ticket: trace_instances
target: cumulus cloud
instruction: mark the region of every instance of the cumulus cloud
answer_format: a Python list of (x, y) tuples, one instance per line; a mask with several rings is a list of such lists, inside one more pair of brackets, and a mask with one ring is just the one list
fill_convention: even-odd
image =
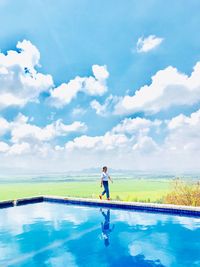
[[(52, 170), (48, 163), (49, 161), (53, 161), (57, 160), (56, 165), (63, 158), (59, 153), (64, 149), (55, 144), (57, 139), (61, 136), (66, 136), (72, 133), (82, 133), (87, 130), (87, 126), (83, 122), (76, 121), (69, 125), (65, 124), (60, 120), (54, 121), (54, 122), (43, 127), (40, 127), (29, 123), (29, 118), (21, 114), (19, 114), (15, 120), (11, 122), (7, 122), (8, 126), (3, 132), (4, 134), (8, 132), (11, 137), (8, 141), (0, 142), (0, 166), (9, 166), (6, 168), (10, 168), (10, 166), (18, 168), (20, 167), (25, 168), (33, 166), (34, 169), (44, 169), (44, 168)], [(59, 155), (61, 157), (58, 159)]]
[[(89, 168), (93, 166), (104, 164), (117, 168), (151, 170), (199, 170), (200, 144), (199, 128), (200, 122), (200, 109), (189, 116), (186, 116), (181, 114), (167, 121), (153, 120), (138, 118), (126, 118), (119, 123), (109, 131), (102, 135), (93, 136), (87, 135), (82, 135), (59, 145), (51, 141), (55, 138), (81, 127), (80, 124), (72, 124), (68, 126), (61, 122), (52, 123), (42, 128), (31, 124), (26, 116), (20, 115), (13, 121), (9, 123), (11, 139), (9, 143), (4, 142), (0, 142), (0, 165), (8, 163), (8, 157), (12, 157), (13, 164), (23, 165), (27, 161), (31, 164), (37, 164), (37, 168), (56, 168), (56, 170), (63, 169), (63, 170)], [(46, 163), (51, 161), (51, 165)]]
[(143, 118), (137, 117), (135, 118), (126, 118), (113, 128), (112, 131), (114, 133), (122, 133), (129, 137), (129, 145), (131, 145), (133, 151), (141, 153), (151, 153), (157, 151), (159, 151), (159, 147), (157, 144), (149, 134), (154, 131), (155, 133), (160, 131), (160, 128), (162, 124), (162, 121), (158, 120), (154, 120), (154, 121)]
[(106, 116), (110, 115), (112, 113), (113, 107), (114, 106), (118, 103), (118, 99), (120, 99), (116, 96), (111, 95), (109, 96), (108, 96), (103, 104), (101, 104), (96, 100), (91, 101), (90, 105), (92, 109), (94, 109), (98, 115), (103, 116), (103, 117)]
[(8, 144), (4, 142), (0, 142), (0, 152), (3, 152), (4, 153), (8, 151), (9, 149), (9, 145)]
[(9, 122), (5, 119), (2, 117), (0, 117), (0, 136), (4, 135), (9, 129)]
[(146, 38), (142, 37), (139, 38), (136, 45), (136, 51), (139, 53), (145, 53), (151, 51), (151, 50), (156, 48), (157, 47), (162, 43), (164, 39), (156, 36), (155, 35), (151, 35), (147, 37)]
[(22, 143), (13, 144), (12, 147), (11, 145), (8, 151), (8, 154), (13, 155), (21, 155), (21, 154), (25, 155), (26, 153), (30, 153), (31, 149), (31, 148), (30, 144), (26, 142), (22, 142)]
[(31, 152), (31, 147), (29, 143), (25, 142), (14, 144), (10, 145), (4, 142), (0, 142), (0, 153), (6, 153), (8, 155), (22, 155), (20, 154), (24, 155)]
[[(17, 146), (12, 147), (13, 152), (22, 148), (22, 144), (25, 142), (32, 144), (39, 142), (46, 142), (56, 138), (60, 136), (65, 136), (71, 133), (85, 132), (87, 130), (87, 126), (83, 122), (77, 121), (73, 122), (73, 123), (68, 125), (63, 123), (62, 120), (57, 120), (52, 123), (47, 125), (44, 127), (40, 127), (29, 123), (29, 118), (20, 113), (15, 119), (14, 121), (10, 122), (2, 118), (0, 118), (4, 123), (5, 127), (1, 129), (3, 135), (7, 132), (9, 132), (11, 136), (10, 141)], [(8, 147), (2, 143), (0, 151), (6, 151)], [(28, 147), (23, 145), (23, 149)], [(20, 146), (17, 145), (20, 144)]]
[(200, 76), (200, 61), (194, 67), (193, 71), (190, 76), (180, 72), (175, 68), (170, 66), (163, 70), (158, 71), (152, 78), (152, 81), (150, 85), (146, 85), (137, 90), (133, 96), (127, 95), (121, 98), (115, 106), (114, 111), (115, 114), (129, 114), (141, 111), (152, 114), (169, 108), (172, 106), (192, 105), (200, 101), (200, 81), (198, 77)]
[(94, 77), (88, 77), (84, 79), (83, 89), (87, 94), (92, 95), (102, 95), (107, 91), (106, 82), (109, 76), (109, 72), (107, 71), (107, 67), (105, 66), (93, 65), (92, 68), (93, 73)]
[(161, 122), (157, 120), (153, 121), (145, 119), (137, 118), (132, 119), (130, 118), (126, 118), (121, 122), (103, 135), (97, 136), (89, 136), (85, 135), (78, 137), (73, 140), (66, 143), (65, 148), (66, 149), (71, 151), (76, 150), (83, 150), (104, 151), (104, 152), (113, 150), (117, 153), (126, 154), (130, 152), (149, 153), (154, 152), (159, 149), (156, 143), (148, 134), (152, 129), (156, 129), (160, 127)]
[(59, 107), (63, 107), (63, 106), (68, 104), (76, 97), (78, 92), (81, 91), (84, 78), (78, 77), (75, 78), (67, 83), (64, 83), (54, 89), (51, 90), (50, 95), (49, 101), (52, 106)]
[(39, 66), (40, 54), (38, 50), (30, 41), (25, 40), (17, 43), (17, 51), (11, 50), (7, 52), (7, 54), (0, 53), (0, 109), (2, 109), (11, 106), (23, 106), (27, 103), (31, 101), (37, 101), (38, 97), (41, 93), (49, 90), (53, 85), (53, 78), (49, 75), (45, 75), (41, 73), (37, 72), (36, 67)]
[(50, 91), (50, 96), (49, 101), (51, 105), (56, 107), (59, 108), (70, 103), (76, 97), (79, 92), (82, 92), (88, 95), (93, 96), (102, 96), (107, 90), (106, 81), (109, 76), (109, 74), (106, 66), (93, 65), (92, 68), (93, 73), (94, 77), (93, 76), (85, 77), (80, 77), (78, 76), (71, 80), (67, 83), (64, 83)]
[(70, 150), (77, 149), (87, 149), (102, 150), (107, 151), (105, 150), (110, 150), (121, 147), (126, 145), (128, 141), (128, 139), (125, 135), (121, 134), (112, 134), (109, 132), (102, 136), (94, 136), (96, 137), (88, 136), (84, 135), (76, 138), (72, 141), (67, 142), (65, 148)]
[(169, 131), (165, 141), (165, 146), (174, 151), (174, 152), (178, 152), (182, 151), (184, 153), (192, 153), (192, 152), (196, 153), (199, 151), (200, 147), (200, 110), (199, 110), (189, 115), (191, 116), (186, 116), (182, 114), (173, 118), (167, 122), (168, 130)]
[(123, 133), (132, 134), (140, 132), (144, 133), (148, 133), (151, 127), (159, 127), (162, 122), (160, 120), (156, 120), (152, 121), (144, 118), (137, 117), (135, 118), (126, 118), (112, 129), (112, 132), (117, 133)]
[[(85, 168), (96, 166), (97, 162), (101, 165), (105, 163), (115, 168), (139, 169), (148, 170), (156, 169), (173, 170), (198, 170), (199, 167), (198, 160), (200, 156), (200, 126), (200, 109), (189, 116), (181, 114), (167, 121), (155, 120), (151, 120), (143, 118), (125, 118), (109, 131), (102, 135), (93, 136), (87, 135), (83, 135), (76, 137), (62, 145), (52, 141), (59, 137), (75, 131), (84, 132), (85, 126), (82, 122), (77, 122), (67, 125), (58, 120), (43, 127), (37, 126), (31, 123), (28, 117), (20, 114), (12, 122), (4, 121), (5, 129), (0, 129), (4, 134), (8, 133), (11, 137), (10, 142), (0, 141), (0, 165), (7, 162), (12, 162), (18, 166), (25, 164), (26, 167), (28, 162), (31, 164), (40, 164), (40, 168), (60, 168), (64, 170), (68, 169)], [(51, 166), (46, 162), (52, 162)], [(163, 135), (162, 139), (159, 138)]]
[(51, 105), (57, 107), (62, 107), (70, 103), (77, 95), (80, 91), (91, 96), (102, 96), (107, 90), (106, 82), (109, 76), (109, 73), (106, 66), (92, 65), (92, 71), (93, 75), (88, 77), (80, 77), (78, 76), (71, 80), (67, 83), (63, 83), (55, 88), (52, 76), (43, 74), (37, 71), (36, 67), (39, 67), (40, 53), (36, 46), (34, 46), (29, 40), (23, 40), (22, 42), (18, 42), (15, 50), (8, 51), (7, 54), (0, 53), (0, 109), (3, 109), (12, 106), (22, 107), (29, 102), (37, 102), (39, 95), (43, 92), (49, 92), (50, 96), (48, 100)]
[[(126, 118), (103, 134), (95, 136), (86, 135), (87, 126), (78, 120), (68, 125), (61, 120), (54, 120), (54, 113), (51, 114), (51, 123), (41, 127), (33, 123), (32, 119), (20, 113), (12, 122), (0, 116), (0, 136), (3, 137), (0, 142), (0, 165), (11, 163), (18, 164), (17, 158), (23, 164), (27, 166), (27, 162), (32, 163), (38, 158), (37, 165), (41, 157), (45, 160), (41, 162), (41, 169), (45, 163), (48, 169), (47, 156), (54, 162), (57, 168), (85, 168), (106, 162), (114, 167), (134, 169), (162, 168), (166, 169), (177, 168), (198, 168), (198, 163), (200, 147), (200, 111), (196, 111), (189, 116), (182, 114), (167, 121), (153, 120), (142, 118)], [(31, 101), (36, 101), (42, 92), (49, 91), (50, 95), (49, 99), (52, 105), (59, 108), (70, 103), (80, 92), (90, 96), (102, 96), (107, 90), (106, 82), (109, 76), (106, 66), (92, 65), (92, 75), (88, 77), (76, 77), (70, 81), (54, 88), (52, 76), (39, 73), (36, 69), (39, 64), (40, 54), (37, 48), (28, 41), (24, 41), (17, 44), (17, 51), (10, 51), (5, 55), (0, 52), (0, 109), (14, 105), (22, 106)], [(192, 105), (200, 101), (200, 61), (195, 65), (191, 75), (187, 75), (170, 66), (163, 70), (158, 71), (152, 78), (151, 84), (141, 87), (132, 95), (127, 95), (121, 98), (111, 95), (106, 98), (103, 104), (95, 100), (91, 101), (90, 105), (98, 115), (105, 116), (113, 113), (118, 115), (131, 114), (141, 111), (152, 114), (173, 106)], [(59, 141), (59, 137), (70, 135), (70, 133), (77, 133), (82, 134), (64, 143)], [(78, 116), (86, 111), (81, 106), (77, 106), (69, 115)]]
[(79, 117), (84, 115), (87, 111), (87, 110), (80, 107), (77, 107), (73, 109), (71, 115), (74, 117), (80, 116)]
[(86, 127), (84, 123), (80, 122), (77, 121), (72, 123), (71, 125), (67, 125), (63, 124), (61, 120), (57, 120), (57, 121), (42, 128), (38, 127), (38, 126), (26, 123), (21, 123), (15, 122), (12, 128), (11, 133), (12, 138), (11, 139), (14, 143), (18, 142), (22, 140), (26, 140), (45, 141), (49, 141), (59, 136), (64, 136), (70, 133), (75, 132), (82, 132), (86, 130)]
[(147, 136), (140, 136), (137, 141), (133, 146), (133, 150), (135, 151), (139, 151), (141, 153), (151, 153), (155, 151), (158, 151), (159, 150), (159, 146), (157, 144), (151, 137)]
[(62, 151), (68, 151), (72, 157), (80, 157), (84, 163), (86, 159), (94, 164), (97, 162), (102, 162), (102, 159), (110, 164), (114, 164), (115, 168), (118, 166), (126, 168), (160, 170), (191, 170), (189, 169), (198, 170), (199, 168), (198, 159), (200, 155), (200, 137), (198, 133), (200, 132), (199, 126), (200, 124), (200, 110), (188, 116), (180, 115), (167, 121), (154, 120), (150, 120), (139, 118), (126, 118), (110, 130), (103, 135), (93, 136), (84, 135), (76, 138), (66, 143), (66, 144)]
[(123, 152), (128, 151), (151, 152), (159, 149), (156, 143), (152, 138), (148, 136), (149, 131), (154, 128), (159, 128), (161, 123), (161, 122), (157, 120), (153, 121), (145, 119), (137, 118), (132, 119), (130, 118), (126, 118), (120, 123), (111, 129), (111, 131), (106, 132), (105, 135), (99, 136), (90, 136), (84, 135), (76, 138), (72, 141), (66, 142), (65, 148), (70, 150), (79, 149), (92, 149), (96, 151), (121, 150), (123, 150)]

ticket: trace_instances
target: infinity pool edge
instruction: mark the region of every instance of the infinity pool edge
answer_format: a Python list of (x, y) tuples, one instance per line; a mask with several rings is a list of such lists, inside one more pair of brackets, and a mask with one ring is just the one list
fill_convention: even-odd
[(166, 213), (170, 214), (186, 216), (195, 217), (200, 217), (200, 207), (186, 206), (181, 205), (165, 204), (150, 203), (134, 202), (126, 202), (110, 200), (111, 201), (84, 198), (64, 197), (44, 195), (42, 196), (36, 196), (16, 199), (14, 200), (0, 201), (0, 208), (7, 208), (11, 207), (24, 205), (44, 202), (55, 203), (72, 204), (88, 206), (95, 207), (105, 207), (109, 208), (130, 210), (159, 213)]

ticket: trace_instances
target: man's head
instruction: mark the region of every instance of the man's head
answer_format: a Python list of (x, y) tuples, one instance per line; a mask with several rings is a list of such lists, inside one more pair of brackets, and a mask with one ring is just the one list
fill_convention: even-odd
[(103, 172), (107, 172), (107, 166), (105, 166), (102, 168)]

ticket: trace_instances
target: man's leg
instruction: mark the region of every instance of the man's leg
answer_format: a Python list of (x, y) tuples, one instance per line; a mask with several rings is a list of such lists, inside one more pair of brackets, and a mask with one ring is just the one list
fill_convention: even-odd
[(103, 182), (104, 191), (102, 193), (102, 197), (106, 192), (106, 184), (107, 183)]
[(106, 192), (105, 188), (103, 192), (102, 193), (102, 197)]
[(106, 188), (106, 194), (108, 200), (110, 198), (109, 191), (109, 186), (107, 181), (106, 185), (105, 190)]

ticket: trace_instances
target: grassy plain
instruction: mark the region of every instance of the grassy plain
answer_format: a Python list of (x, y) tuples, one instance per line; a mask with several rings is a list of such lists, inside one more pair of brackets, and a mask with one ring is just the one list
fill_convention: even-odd
[[(100, 188), (100, 182), (95, 180), (95, 181), (53, 182), (44, 182), (4, 183), (0, 184), (0, 200), (6, 200), (32, 196), (43, 195), (68, 196), (81, 197), (98, 198), (98, 196), (101, 192), (103, 188)], [(163, 196), (164, 196), (169, 192), (170, 188), (170, 180), (158, 179), (153, 180), (151, 179), (127, 179), (121, 180), (115, 180), (114, 183), (110, 185), (111, 198), (114, 199), (126, 201), (134, 201), (153, 202), (157, 202), (162, 203)]]

